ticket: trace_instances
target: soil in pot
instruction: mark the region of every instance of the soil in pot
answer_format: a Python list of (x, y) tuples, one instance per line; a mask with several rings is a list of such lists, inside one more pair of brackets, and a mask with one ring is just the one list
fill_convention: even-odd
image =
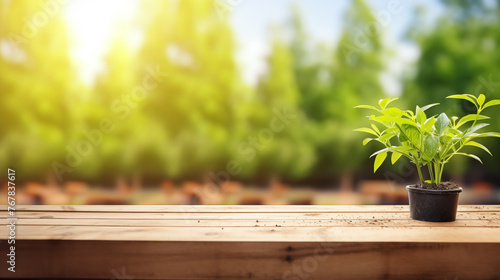
[(419, 185), (415, 184), (416, 185), (411, 185), (411, 187), (423, 189), (438, 190), (457, 190), (461, 188), (455, 183), (451, 181), (447, 181), (445, 182), (441, 182), (440, 184), (430, 183), (424, 183), (423, 185)]

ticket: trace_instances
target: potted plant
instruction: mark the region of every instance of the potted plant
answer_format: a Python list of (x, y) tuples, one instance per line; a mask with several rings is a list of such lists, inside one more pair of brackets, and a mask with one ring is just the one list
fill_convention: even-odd
[[(485, 97), (482, 93), (477, 97), (471, 94), (450, 95), (446, 98), (462, 99), (472, 103), (476, 108), (476, 113), (467, 115), (460, 118), (454, 116), (450, 118), (444, 113), (434, 116), (427, 117), (425, 111), (439, 103), (430, 104), (422, 107), (416, 106), (415, 112), (387, 106), (398, 98), (388, 98), (379, 100), (379, 108), (368, 105), (362, 105), (354, 107), (368, 109), (374, 111), (376, 115), (367, 116), (372, 123), (370, 128), (361, 128), (354, 130), (372, 134), (374, 137), (363, 139), (363, 146), (372, 141), (377, 141), (384, 145), (384, 148), (374, 153), (369, 157), (375, 157), (374, 164), (374, 173), (391, 153), (392, 165), (402, 157), (408, 158), (416, 167), (420, 180), (420, 184), (406, 186), (409, 193), (410, 214), (413, 219), (434, 222), (446, 222), (455, 221), (458, 198), (462, 188), (451, 182), (442, 182), (442, 176), (445, 165), (455, 156), (465, 156), (475, 159), (482, 163), (480, 158), (473, 154), (465, 153), (461, 150), (468, 145), (484, 150), (491, 155), (490, 151), (483, 145), (475, 141), (477, 138), (490, 137), (500, 137), (500, 132), (478, 132), (489, 124), (481, 122), (490, 118), (482, 113), (487, 108), (500, 104), (500, 100), (493, 100), (486, 102)], [(428, 168), (429, 179), (425, 181), (421, 168)]]

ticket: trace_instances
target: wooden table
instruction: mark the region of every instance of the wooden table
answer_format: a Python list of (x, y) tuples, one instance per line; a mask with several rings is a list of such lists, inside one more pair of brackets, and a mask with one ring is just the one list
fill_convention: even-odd
[(500, 279), (500, 206), (459, 206), (457, 221), (448, 223), (433, 223), (410, 220), (408, 206), (17, 206), (16, 211), (16, 273), (7, 271), (6, 254), (8, 233), (7, 206), (1, 205), (0, 210), (1, 278), (21, 278), (148, 279), (233, 279), (237, 278), (266, 279)]

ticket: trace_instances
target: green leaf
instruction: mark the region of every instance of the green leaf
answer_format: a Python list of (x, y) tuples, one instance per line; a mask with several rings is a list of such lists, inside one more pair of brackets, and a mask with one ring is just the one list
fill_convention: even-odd
[(371, 126), (373, 129), (373, 130), (377, 132), (377, 134), (381, 135), (380, 134), (380, 132), (378, 128), (373, 124), (371, 124)]
[(365, 138), (363, 141), (363, 146), (364, 146), (371, 141), (375, 139), (373, 138)]
[(488, 123), (482, 123), (484, 124), (479, 124), (473, 127), (469, 128), (463, 136), (464, 137), (466, 137), (470, 135), (476, 131), (480, 129), (489, 125)]
[(385, 109), (387, 105), (388, 105), (392, 102), (396, 100), (398, 100), (398, 98), (392, 98), (394, 99), (388, 98), (383, 99), (379, 100), (379, 104), (382, 109)]
[(482, 163), (481, 159), (475, 155), (471, 154), (461, 153), (453, 153), (453, 155), (461, 155), (465, 156), (470, 157), (477, 160), (478, 161)]
[(436, 119), (434, 117), (430, 117), (432, 118), (427, 119), (423, 126), (422, 125), (423, 130), (427, 131), (431, 131), (433, 125), (436, 123)]
[(430, 104), (422, 107), (421, 110), (425, 112), (426, 110), (437, 105), (439, 105), (439, 103), (432, 103), (434, 104)]
[(411, 149), (413, 148), (406, 146), (390, 146), (392, 147), (387, 147), (380, 150), (372, 154), (369, 158), (370, 158), (379, 154), (379, 153), (386, 152), (398, 151), (399, 152), (404, 153), (407, 151), (413, 150)]
[(477, 105), (474, 100), (470, 97), (466, 95), (462, 94), (458, 95), (451, 95), (445, 98), (459, 99), (463, 99), (468, 101), (472, 103), (477, 107)]
[(426, 160), (432, 160), (436, 154), (438, 150), (439, 144), (439, 138), (435, 136), (431, 135), (428, 135), (424, 140), (424, 146), (423, 155)]
[(439, 138), (441, 145), (447, 145), (452, 139), (453, 138), (447, 135), (441, 135)]
[(382, 137), (381, 135), (379, 139), (381, 140), (379, 141), (385, 142), (395, 136), (395, 134), (387, 133), (383, 134)]
[(385, 151), (378, 154), (377, 155), (375, 159), (374, 166), (374, 174), (378, 168), (379, 168), (386, 158), (387, 156), (387, 151)]
[(418, 129), (412, 126), (405, 126), (404, 129), (404, 133), (407, 139), (418, 149), (420, 148), (420, 133)]
[(438, 117), (435, 124), (436, 133), (439, 135), (441, 135), (449, 124), (449, 119), (445, 113), (441, 113)]
[(477, 99), (478, 104), (480, 107), (484, 104), (485, 100), (485, 98), (484, 94), (480, 94), (478, 98)]
[(354, 107), (355, 108), (361, 108), (374, 110), (378, 111), (380, 110), (372, 106), (368, 105), (359, 105)]
[(403, 124), (410, 125), (416, 128), (418, 128), (417, 124), (413, 121), (409, 119), (403, 118), (392, 118), (394, 119), (390, 119), (394, 122), (399, 124)]
[(378, 103), (379, 103), (379, 105), (382, 109), (386, 109), (385, 108), (389, 102), (390, 100), (390, 98), (386, 98), (384, 99), (380, 99)]
[(376, 132), (369, 128), (359, 128), (354, 130), (355, 131), (364, 132), (372, 134), (378, 137), (379, 136)]
[(414, 120), (415, 116), (413, 112), (410, 110), (406, 110), (404, 114), (406, 116), (410, 119)]
[(475, 138), (490, 137), (500, 137), (500, 133), (494, 132), (488, 132), (486, 133), (479, 133), (481, 134), (474, 133), (468, 136)]
[(391, 117), (395, 117), (396, 118), (401, 117), (404, 113), (403, 111), (397, 108), (388, 108), (381, 111), (380, 112), (387, 116)]
[(492, 100), (488, 102), (483, 106), (483, 110), (491, 106), (500, 105), (500, 100)]
[(474, 141), (470, 141), (463, 145), (468, 146), (473, 146), (481, 149), (485, 151), (492, 156), (492, 153), (483, 145)]
[(417, 104), (416, 109), (417, 122), (422, 125), (426, 120), (427, 118), (423, 110), (422, 110)]
[(372, 115), (368, 117), (369, 119), (377, 122), (387, 127), (390, 126), (391, 119), (387, 116), (383, 115), (381, 116), (375, 117), (375, 115)]
[(400, 132), (399, 128), (395, 127), (390, 127), (386, 129), (385, 132), (386, 133), (392, 134), (396, 134)]
[(478, 120), (490, 119), (490, 117), (482, 115), (474, 114), (470, 114), (461, 118), (459, 122), (456, 124), (455, 128), (458, 128), (464, 124), (470, 121), (473, 121), (477, 119)]
[(457, 136), (462, 135), (462, 131), (459, 130), (454, 128), (449, 128), (449, 130), (448, 130), (453, 136)]
[(394, 164), (398, 161), (398, 159), (404, 154), (397, 152), (393, 152), (391, 156), (391, 163)]

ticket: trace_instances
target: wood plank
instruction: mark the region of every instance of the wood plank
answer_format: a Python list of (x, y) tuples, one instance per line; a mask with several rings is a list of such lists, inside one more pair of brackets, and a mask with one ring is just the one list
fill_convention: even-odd
[[(14, 275), (7, 271), (6, 262), (0, 264), (0, 278), (86, 278), (115, 279), (128, 277), (136, 279), (229, 279), (242, 278), (265, 279), (406, 279), (500, 279), (500, 215), (498, 206), (460, 206), (456, 221), (449, 223), (428, 223), (410, 219), (407, 206), (268, 206), (139, 206), (77, 206), (18, 206), (23, 210), (17, 211), (16, 250), (17, 271)], [(8, 236), (7, 219), (0, 219), (0, 239)], [(0, 217), (6, 218), (8, 213), (0, 210)]]
[[(372, 213), (368, 212), (360, 212), (318, 213), (314, 212), (306, 213), (255, 213), (251, 212), (239, 213), (229, 212), (224, 214), (212, 212), (184, 212), (160, 213), (118, 212), (116, 213), (108, 212), (34, 212), (22, 211), (24, 212), (16, 212), (17, 219), (32, 219), (36, 218), (45, 219), (145, 219), (209, 219), (232, 220), (257, 220), (261, 219), (278, 220), (299, 219), (297, 220), (316, 219), (345, 219), (349, 220), (356, 219), (410, 219), (409, 212), (376, 212)], [(494, 212), (457, 212), (457, 219), (474, 220), (484, 219), (493, 220), (500, 220), (500, 213)], [(4, 219), (10, 217), (6, 212), (0, 212), (0, 219)]]
[[(92, 227), (70, 226), (26, 226), (17, 228), (16, 240), (94, 240), (165, 241), (188, 241), (192, 242), (205, 241), (258, 242), (381, 242), (408, 242), (477, 243), (491, 243), (500, 242), (500, 228), (454, 227), (349, 227), (258, 227), (137, 227), (100, 226)], [(0, 236), (8, 236), (8, 228), (3, 226), (0, 230)]]
[(0, 264), (0, 278), (39, 278), (52, 279), (56, 278), (143, 279), (237, 279), (243, 278), (292, 280), (303, 279), (419, 279), (500, 279), (500, 244), (414, 243), (357, 243), (281, 242), (198, 242), (194, 243), (176, 242), (67, 241), (53, 240), (48, 242), (30, 241), (20, 242), (17, 247), (18, 260), (16, 273), (8, 273), (5, 261)]
[[(277, 226), (284, 227), (382, 227), (401, 227), (405, 226), (414, 227), (429, 227), (436, 226), (436, 223), (425, 222), (408, 219), (381, 219), (377, 220), (371, 219), (355, 219), (351, 220), (341, 219), (315, 219), (299, 220), (295, 219), (283, 220), (233, 220), (203, 219), (199, 220), (193, 219), (183, 219), (179, 220), (171, 219), (147, 220), (138, 219), (118, 220), (108, 219), (104, 220), (94, 219), (17, 219), (17, 225), (22, 226), (42, 225), (49, 226), (111, 226), (132, 227), (136, 226), (143, 227), (271, 227), (273, 228)], [(485, 227), (500, 228), (500, 221), (496, 220), (491, 220), (483, 219), (481, 220), (458, 220), (454, 222), (439, 223), (438, 227)], [(9, 220), (3, 219), (0, 222), (0, 226), (9, 224)]]
[[(333, 213), (340, 212), (344, 213), (351, 212), (368, 212), (372, 213), (381, 212), (409, 212), (409, 205), (325, 205), (257, 205), (236, 205), (232, 206), (222, 205), (20, 205), (16, 207), (16, 211), (36, 211), (53, 212), (57, 211), (70, 212), (139, 212), (143, 213), (148, 212), (164, 213), (165, 212), (214, 212), (218, 213), (231, 212), (244, 213), (248, 212), (259, 213), (308, 213), (312, 212), (319, 213)], [(500, 205), (458, 205), (458, 212), (500, 212)], [(0, 205), (0, 211), (7, 211), (7, 205)]]

